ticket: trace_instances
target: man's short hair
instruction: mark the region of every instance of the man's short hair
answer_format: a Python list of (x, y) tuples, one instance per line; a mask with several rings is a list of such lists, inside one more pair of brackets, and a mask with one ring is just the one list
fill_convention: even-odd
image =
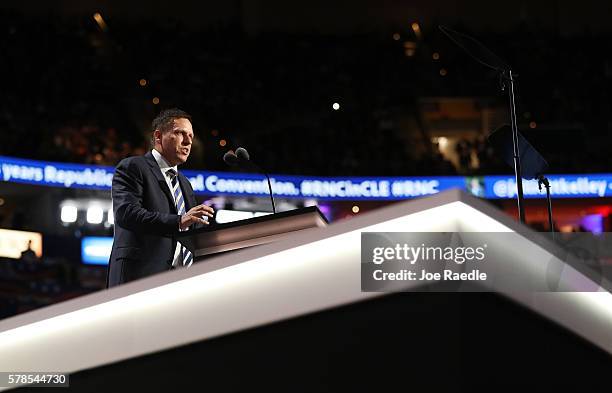
[(168, 127), (173, 124), (174, 119), (179, 119), (183, 118), (188, 119), (191, 123), (192, 119), (190, 114), (180, 109), (176, 108), (172, 108), (163, 110), (156, 116), (152, 122), (152, 126), (151, 143), (154, 147), (154, 138), (153, 133), (155, 130), (159, 130), (163, 132), (167, 131)]

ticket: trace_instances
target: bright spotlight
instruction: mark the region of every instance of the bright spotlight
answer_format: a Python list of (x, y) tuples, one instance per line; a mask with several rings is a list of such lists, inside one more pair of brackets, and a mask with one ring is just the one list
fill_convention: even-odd
[(340, 108), (340, 104), (336, 102), (334, 104), (333, 102), (332, 108), (335, 110), (339, 110)]
[(108, 26), (105, 21), (101, 14), (102, 13), (97, 12), (93, 14), (93, 18), (96, 22), (102, 31), (106, 31), (108, 30)]
[(77, 218), (77, 207), (73, 205), (66, 205), (61, 208), (61, 212), (60, 217), (62, 222), (65, 223), (72, 223), (76, 222)]
[(90, 206), (87, 210), (86, 218), (88, 223), (93, 224), (98, 224), (102, 223), (103, 219), (103, 211), (102, 207), (98, 206)]

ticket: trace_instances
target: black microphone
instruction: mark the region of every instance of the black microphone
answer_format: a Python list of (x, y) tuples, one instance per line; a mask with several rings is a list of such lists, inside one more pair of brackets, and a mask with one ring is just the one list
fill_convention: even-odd
[(236, 149), (235, 155), (240, 159), (246, 161), (250, 161), (250, 157), (248, 151), (245, 149), (241, 147), (240, 147)]
[(267, 180), (272, 207), (274, 215), (276, 212), (275, 203), (272, 190), (270, 179), (268, 174), (262, 168), (255, 164), (250, 160), (250, 156), (247, 150), (241, 147), (236, 149), (235, 153), (231, 151), (226, 152), (223, 157), (224, 162), (231, 166), (238, 166), (242, 167), (249, 166), (253, 167), (259, 172), (264, 174)]
[(239, 164), (239, 159), (235, 153), (231, 151), (229, 151), (225, 153), (223, 157), (223, 161), (230, 166), (238, 166)]

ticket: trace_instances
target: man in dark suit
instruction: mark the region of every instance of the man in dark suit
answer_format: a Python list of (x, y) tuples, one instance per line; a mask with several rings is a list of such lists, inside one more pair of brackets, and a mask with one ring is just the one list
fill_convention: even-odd
[(116, 167), (112, 184), (112, 198), (115, 223), (114, 230), (114, 240), (109, 263), (108, 282), (109, 287), (175, 268), (189, 266), (193, 263), (193, 257), (190, 252), (174, 239), (174, 235), (199, 225), (208, 225), (208, 217), (213, 217), (213, 208), (202, 204), (198, 205), (191, 185), (185, 176), (178, 172), (177, 166), (185, 162), (189, 155), (194, 135), (190, 115), (178, 109), (169, 109), (161, 112), (154, 120), (152, 126), (153, 131), (152, 138), (153, 150), (142, 156), (130, 157), (122, 160)]

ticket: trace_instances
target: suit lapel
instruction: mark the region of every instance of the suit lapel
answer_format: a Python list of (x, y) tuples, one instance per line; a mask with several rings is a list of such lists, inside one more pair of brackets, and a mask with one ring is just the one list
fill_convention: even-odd
[(145, 154), (145, 157), (153, 174), (158, 181), (159, 185), (161, 189), (167, 197), (168, 201), (175, 212), (177, 211), (172, 194), (167, 184), (167, 183), (162, 174), (160, 168), (155, 159), (150, 151)]

